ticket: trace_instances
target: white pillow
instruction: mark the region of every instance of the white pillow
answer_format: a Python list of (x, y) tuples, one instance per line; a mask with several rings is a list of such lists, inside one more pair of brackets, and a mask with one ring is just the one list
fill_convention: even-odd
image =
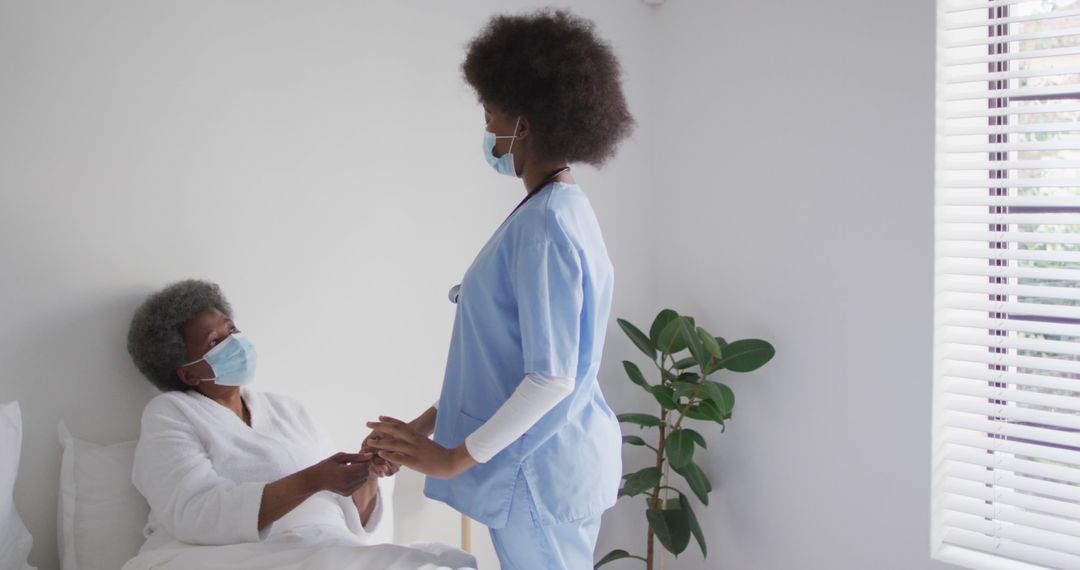
[(58, 542), (62, 570), (117, 570), (137, 554), (144, 541), (143, 529), (148, 520), (149, 506), (131, 482), (135, 445), (134, 441), (104, 446), (74, 438), (61, 420), (58, 428), (60, 440), (63, 447), (58, 515)]
[(0, 568), (15, 570), (34, 570), (27, 561), (32, 544), (32, 538), (14, 507), (14, 487), (20, 461), (22, 434), (21, 412), (18, 402), (0, 403)]

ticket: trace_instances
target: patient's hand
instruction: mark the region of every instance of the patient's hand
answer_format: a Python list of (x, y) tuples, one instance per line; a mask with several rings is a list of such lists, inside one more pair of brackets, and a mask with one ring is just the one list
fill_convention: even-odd
[(379, 477), (387, 477), (395, 475), (400, 469), (400, 465), (390, 461), (380, 456), (376, 455), (372, 461), (372, 472)]
[(370, 477), (370, 469), (372, 465), (372, 454), (368, 453), (355, 454), (343, 453), (337, 453), (308, 469), (316, 487), (322, 490), (328, 490), (343, 496), (351, 495), (366, 483)]

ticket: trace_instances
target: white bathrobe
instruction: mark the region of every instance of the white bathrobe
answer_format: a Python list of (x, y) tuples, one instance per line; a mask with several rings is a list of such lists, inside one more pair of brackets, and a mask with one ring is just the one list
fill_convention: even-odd
[[(264, 485), (314, 464), (335, 453), (302, 406), (286, 396), (258, 392), (246, 387), (240, 389), (252, 417), (250, 427), (228, 408), (194, 391), (164, 393), (154, 398), (144, 409), (140, 437), (135, 453), (132, 481), (151, 506), (141, 554), (124, 568), (185, 566), (196, 563), (207, 568), (216, 561), (230, 566), (262, 556), (256, 567), (272, 567), (272, 557), (279, 556), (282, 568), (335, 567), (347, 567), (414, 568), (473, 568), (476, 562), (458, 550), (439, 545), (372, 547), (392, 540), (390, 525), (380, 524), (384, 517), (384, 499), (380, 490), (369, 523), (363, 526), (352, 498), (325, 491), (316, 494), (276, 522), (259, 531), (257, 522)], [(337, 547), (340, 557), (317, 565), (295, 563), (333, 555), (326, 547)], [(313, 549), (310, 557), (297, 550)], [(233, 545), (209, 548), (200, 545)], [(361, 564), (366, 557), (372, 564)]]

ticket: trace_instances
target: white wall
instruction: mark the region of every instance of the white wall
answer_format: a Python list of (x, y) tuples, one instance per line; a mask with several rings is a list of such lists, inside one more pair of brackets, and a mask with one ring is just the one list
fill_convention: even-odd
[[(259, 388), (296, 395), (325, 422), (342, 447), (356, 447), (367, 431), (362, 422), (383, 413), (410, 417), (438, 397), (453, 311), (446, 295), (488, 236), (524, 193), (519, 182), (493, 174), (481, 158), (482, 113), (459, 73), (464, 44), (496, 10), (516, 10), (536, 2), (158, 2), (124, 1), (76, 2), (0, 0), (0, 375), (0, 401), (21, 400), (26, 432), (16, 503), (36, 540), (30, 562), (44, 569), (56, 568), (55, 515), (59, 459), (55, 422), (63, 417), (77, 435), (102, 443), (137, 437), (140, 408), (155, 393), (131, 365), (125, 349), (126, 327), (135, 306), (151, 291), (178, 278), (203, 277), (220, 282), (260, 351)], [(602, 221), (621, 280), (616, 310), (648, 303), (652, 292), (646, 237), (637, 230), (647, 211), (645, 128), (604, 172), (577, 169)], [(647, 58), (637, 38), (647, 32), (651, 10), (641, 4), (596, 2), (579, 6), (613, 43), (625, 63), (630, 106), (642, 110)], [(417, 495), (421, 479), (405, 476), (399, 481), (398, 505), (414, 522), (400, 527), (400, 540), (459, 540), (456, 514)], [(483, 562), (492, 560), (482, 527), (476, 529)]]
[[(17, 503), (36, 539), (32, 563), (55, 569), (54, 519), (59, 447), (54, 438), (56, 419), (65, 418), (77, 434), (102, 443), (136, 437), (139, 409), (154, 392), (130, 366), (124, 347), (125, 326), (135, 306), (151, 289), (191, 275), (220, 281), (261, 351), (259, 387), (297, 395), (324, 420), (344, 447), (363, 437), (362, 421), (381, 413), (411, 415), (436, 397), (453, 313), (444, 294), (521, 193), (519, 185), (491, 174), (479, 157), (480, 113), (458, 73), (463, 44), (493, 11), (539, 5), (532, 2), (100, 2), (0, 1), (0, 377), (0, 400), (21, 399), (27, 424)], [(933, 1), (833, 0), (813, 3), (668, 0), (662, 7), (598, 0), (572, 3), (617, 47), (639, 129), (608, 169), (578, 173), (601, 219), (617, 272), (616, 315), (646, 324), (662, 305), (690, 313), (723, 337), (765, 337), (778, 347), (775, 360), (753, 376), (729, 379), (739, 400), (727, 433), (704, 426), (711, 450), (701, 463), (716, 485), (711, 507), (698, 510), (712, 550), (706, 564), (694, 546), (667, 568), (788, 569), (947, 568), (928, 559), (932, 173)], [(416, 497), (420, 479), (404, 474), (397, 485), (401, 509), (427, 525), (400, 528), (399, 539), (457, 541), (457, 518), (446, 509)], [(612, 407), (624, 412), (650, 404), (623, 376), (618, 361), (637, 356), (613, 326), (601, 380)], [(598, 554), (620, 546), (640, 553), (645, 530), (640, 501), (625, 500), (605, 517)], [(490, 562), (490, 548), (476, 528), (482, 562)], [(628, 469), (646, 459), (628, 452)]]
[[(776, 359), (753, 375), (728, 377), (738, 402), (725, 435), (711, 427), (704, 431), (711, 444), (702, 466), (717, 487), (709, 508), (697, 511), (710, 541), (707, 567), (754, 570), (817, 569), (845, 570), (950, 568), (929, 560), (929, 539), (934, 1), (832, 0), (817, 2), (669, 1), (655, 13), (658, 41), (654, 62), (655, 188), (656, 212), (651, 233), (660, 245), (655, 264), (658, 302), (696, 316), (703, 325), (724, 338), (764, 337), (777, 347)], [(617, 527), (637, 510), (622, 505), (603, 532), (609, 547), (619, 532), (644, 537), (644, 525)], [(706, 568), (693, 543), (671, 569)]]

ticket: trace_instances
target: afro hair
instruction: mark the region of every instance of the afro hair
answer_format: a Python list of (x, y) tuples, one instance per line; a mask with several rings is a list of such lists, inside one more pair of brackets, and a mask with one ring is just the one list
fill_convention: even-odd
[(547, 159), (554, 158), (600, 166), (615, 154), (617, 146), (633, 129), (635, 122), (628, 109), (621, 86), (620, 65), (610, 46), (595, 35), (593, 23), (562, 10), (555, 11), (547, 9), (524, 15), (498, 15), (492, 18), (478, 35), (468, 45), (466, 57), (462, 67), (466, 82), (474, 88), (480, 101), (510, 114), (524, 116), (529, 120), (538, 154)]
[(232, 309), (217, 284), (198, 280), (185, 280), (170, 285), (146, 299), (136, 311), (129, 328), (128, 339), (128, 350), (137, 368), (150, 382), (163, 391), (183, 391), (191, 388), (179, 380), (175, 370), (184, 364), (185, 344), (181, 331), (182, 326), (206, 308), (215, 308), (231, 319)]

